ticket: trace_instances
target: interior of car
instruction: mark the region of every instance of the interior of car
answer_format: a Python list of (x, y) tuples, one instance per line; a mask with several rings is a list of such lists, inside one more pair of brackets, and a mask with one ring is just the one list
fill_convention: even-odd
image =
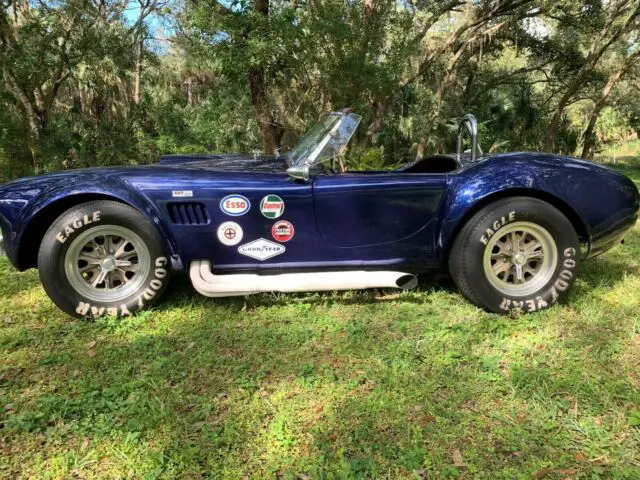
[(403, 166), (395, 170), (396, 172), (415, 173), (446, 173), (456, 171), (460, 166), (460, 164), (454, 155), (436, 154)]

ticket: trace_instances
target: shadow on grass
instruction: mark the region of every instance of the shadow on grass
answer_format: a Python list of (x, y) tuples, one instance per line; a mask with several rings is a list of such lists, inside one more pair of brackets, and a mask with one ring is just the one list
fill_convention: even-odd
[[(176, 301), (187, 301), (191, 299), (197, 304), (214, 304), (237, 311), (260, 307), (281, 306), (297, 302), (312, 305), (331, 305), (335, 304), (350, 305), (358, 304), (367, 305), (384, 302), (401, 302), (419, 304), (428, 302), (428, 294), (439, 292), (457, 296), (458, 290), (450, 276), (441, 272), (431, 276), (427, 274), (419, 276), (419, 285), (414, 289), (406, 293), (396, 289), (379, 289), (357, 290), (345, 292), (275, 293), (265, 293), (236, 297), (212, 298), (200, 296), (192, 287), (187, 275), (174, 276), (156, 310), (165, 311), (170, 310)], [(628, 274), (640, 274), (640, 264), (604, 254), (582, 263), (580, 278), (585, 286), (573, 298), (581, 298), (590, 294), (592, 289), (604, 286), (613, 287), (619, 282), (623, 282)], [(628, 235), (627, 241), (640, 244), (640, 235), (634, 231)]]
[(199, 295), (192, 287), (190, 281), (186, 275), (180, 275), (174, 277), (156, 308), (160, 311), (169, 311), (175, 303), (192, 300), (196, 304), (220, 305), (233, 311), (240, 311), (259, 307), (280, 306), (296, 303), (303, 303), (309, 305), (366, 305), (389, 302), (425, 303), (426, 299), (423, 294), (438, 292), (445, 292), (451, 294), (456, 294), (457, 290), (451, 278), (444, 274), (440, 274), (435, 278), (419, 277), (419, 285), (414, 289), (405, 293), (398, 289), (373, 289), (330, 292), (286, 293), (263, 293), (237, 297), (210, 298)]
[[(181, 318), (176, 324), (160, 319), (167, 312), (153, 312), (144, 318), (145, 332), (135, 333), (136, 319), (48, 326), (28, 333), (23, 342), (6, 348), (46, 347), (31, 353), (31, 366), (3, 377), (2, 390), (10, 393), (13, 410), (2, 419), (0, 434), (5, 440), (44, 437), (45, 446), (71, 442), (73, 454), (80, 455), (82, 438), (88, 436), (95, 447), (130, 438), (123, 454), (132, 458), (126, 467), (142, 476), (147, 467), (168, 477), (198, 478), (216, 472), (222, 477), (267, 476), (282, 472), (303, 472), (314, 478), (327, 474), (373, 477), (392, 472), (402, 476), (425, 467), (426, 458), (430, 474), (448, 477), (453, 449), (462, 450), (467, 463), (482, 472), (531, 472), (550, 462), (559, 468), (574, 468), (574, 462), (562, 452), (575, 447), (569, 425), (578, 419), (569, 415), (577, 398), (581, 412), (599, 416), (638, 397), (627, 380), (614, 377), (620, 369), (614, 353), (622, 334), (600, 320), (592, 327), (601, 334), (596, 349), (584, 358), (581, 348), (571, 352), (572, 344), (582, 347), (593, 341), (592, 330), (573, 328), (559, 346), (534, 336), (527, 345), (512, 347), (514, 340), (551, 319), (488, 319), (449, 326), (439, 318), (425, 320), (411, 304), (404, 320), (389, 321), (396, 311), (382, 311), (377, 318), (363, 318), (359, 309), (336, 319), (323, 309), (307, 311), (286, 305), (270, 320), (250, 311), (236, 311), (239, 303), (227, 302), (215, 313), (180, 302)], [(86, 340), (99, 337), (96, 357), (87, 356)], [(429, 342), (422, 354), (415, 349), (425, 337)], [(95, 457), (113, 455), (108, 450), (95, 452)], [(83, 339), (80, 345), (72, 343), (75, 335)]]
[[(603, 307), (594, 317), (568, 307), (514, 319), (479, 313), (477, 319), (459, 318), (432, 302), (432, 297), (452, 296), (451, 304), (463, 301), (449, 280), (422, 281), (415, 292), (380, 291), (304, 294), (263, 294), (245, 298), (211, 299), (196, 296), (186, 276), (175, 276), (159, 307), (132, 318), (91, 323), (58, 317), (52, 323), (2, 331), (2, 350), (25, 360), (0, 367), (0, 399), (12, 408), (0, 414), (0, 436), (4, 445), (20, 448), (25, 456), (56, 456), (61, 444), (68, 447), (61, 471), (69, 477), (78, 459), (86, 457), (87, 470), (98, 468), (100, 457), (113, 457), (119, 466), (109, 476), (123, 476), (131, 468), (138, 477), (153, 471), (164, 477), (200, 478), (215, 473), (217, 477), (275, 476), (279, 473), (345, 477), (410, 476), (416, 469), (434, 477), (458, 478), (461, 469), (452, 464), (452, 451), (462, 450), (465, 462), (476, 472), (507, 478), (552, 465), (588, 473), (594, 464), (585, 467), (574, 460), (574, 453), (586, 449), (593, 458), (604, 455), (638, 462), (620, 419), (640, 399), (618, 354), (628, 337), (629, 319), (616, 319)], [(639, 274), (636, 260), (626, 251), (585, 263), (581, 283), (570, 301), (579, 304), (601, 287), (615, 287), (630, 273)], [(37, 276), (15, 273), (7, 287), (10, 297), (37, 286)], [(604, 474), (626, 478), (617, 465), (602, 465)], [(605, 427), (584, 427), (593, 418), (605, 417)], [(20, 475), (19, 462), (6, 470), (8, 477)], [(97, 339), (96, 356), (90, 356), (86, 345)], [(85, 452), (80, 445), (86, 435), (92, 446)]]

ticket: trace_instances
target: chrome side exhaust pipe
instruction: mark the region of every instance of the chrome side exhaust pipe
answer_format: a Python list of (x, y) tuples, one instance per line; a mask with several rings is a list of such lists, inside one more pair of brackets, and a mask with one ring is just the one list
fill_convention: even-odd
[(265, 292), (295, 292), (345, 290), (353, 290), (373, 288), (397, 288), (408, 290), (415, 288), (418, 282), (416, 276), (408, 273), (389, 271), (345, 271), (277, 274), (273, 275), (237, 274), (216, 275), (212, 273), (211, 264), (207, 259), (191, 262), (189, 272), (192, 283), (195, 289), (204, 296), (215, 297), (241, 296)]

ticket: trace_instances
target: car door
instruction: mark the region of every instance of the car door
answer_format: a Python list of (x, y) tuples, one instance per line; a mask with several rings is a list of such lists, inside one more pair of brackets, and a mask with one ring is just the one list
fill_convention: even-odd
[(256, 270), (309, 261), (325, 256), (323, 251), (314, 256), (308, 251), (318, 251), (317, 245), (321, 244), (315, 221), (312, 196), (312, 183), (293, 182), (286, 173), (226, 172), (206, 172), (195, 170), (187, 170), (169, 177), (132, 176), (128, 180), (135, 188), (155, 203), (167, 222), (168, 228), (175, 240), (184, 266), (194, 260), (211, 260), (217, 270)]
[(435, 226), (439, 205), (447, 183), (447, 176), (443, 174), (417, 174), (397, 172), (355, 172), (336, 175), (319, 175), (314, 178), (313, 188), (314, 206), (318, 230), (323, 240), (337, 247), (362, 247), (387, 244), (399, 246), (403, 244), (419, 241), (415, 237), (420, 235), (421, 251), (428, 252), (433, 250)]

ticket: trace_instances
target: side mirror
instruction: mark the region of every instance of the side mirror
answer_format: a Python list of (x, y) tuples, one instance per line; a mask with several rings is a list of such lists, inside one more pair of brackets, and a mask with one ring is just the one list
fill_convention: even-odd
[(300, 166), (292, 166), (287, 169), (287, 173), (288, 173), (290, 177), (296, 180), (301, 180), (306, 182), (310, 179), (309, 166), (307, 165)]

